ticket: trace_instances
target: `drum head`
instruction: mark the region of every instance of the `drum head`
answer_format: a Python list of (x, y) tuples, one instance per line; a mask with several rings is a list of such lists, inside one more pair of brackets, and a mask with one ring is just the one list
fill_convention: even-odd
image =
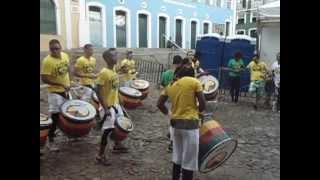
[(206, 173), (211, 171), (215, 169), (224, 163), (232, 154), (235, 150), (237, 146), (237, 141), (233, 139), (229, 138), (221, 142), (212, 148), (204, 157), (205, 157), (199, 168), (199, 171), (203, 173)]
[(132, 80), (130, 86), (136, 89), (145, 89), (149, 87), (149, 82), (144, 80), (140, 80), (142, 79), (138, 80)]
[(49, 126), (52, 122), (51, 117), (50, 119), (47, 115), (40, 113), (40, 126)]
[(121, 116), (117, 118), (117, 124), (119, 127), (120, 128), (125, 131), (127, 132), (131, 132), (133, 129), (133, 125), (132, 121), (128, 118), (124, 116)]
[(119, 91), (124, 94), (129, 96), (138, 98), (142, 96), (142, 93), (138, 90), (133, 88), (127, 87), (120, 87)]
[(96, 114), (96, 109), (89, 103), (85, 101), (79, 100), (67, 100), (61, 107), (61, 113), (66, 117), (74, 120), (81, 121), (85, 121), (90, 120), (94, 118)]
[(205, 93), (203, 94), (210, 94), (214, 92), (218, 89), (219, 85), (219, 84), (218, 80), (214, 77), (210, 75), (205, 75), (207, 76), (203, 76), (199, 77), (200, 82), (203, 84), (204, 88), (203, 92)]

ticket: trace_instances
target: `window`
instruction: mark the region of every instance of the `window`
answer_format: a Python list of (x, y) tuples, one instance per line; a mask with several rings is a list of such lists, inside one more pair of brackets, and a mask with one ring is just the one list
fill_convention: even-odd
[(252, 4), (251, 0), (248, 0), (247, 5), (247, 6), (249, 10), (252, 6)]
[(127, 15), (125, 11), (118, 10), (117, 12), (116, 10), (116, 19), (116, 47), (126, 47), (127, 43)]
[(228, 9), (231, 9), (232, 4), (232, 0), (227, 0), (226, 5)]
[(51, 0), (40, 0), (40, 33), (43, 34), (57, 34), (56, 14), (55, 7), (56, 9), (54, 2)]
[(257, 18), (257, 12), (252, 12), (251, 15), (251, 22), (254, 23), (256, 22)]
[(244, 8), (245, 10), (246, 6), (246, 0), (242, 0), (242, 8)]
[(249, 36), (250, 34), (250, 37), (255, 38), (257, 37), (257, 33), (256, 29), (252, 29), (248, 32), (250, 32)]
[(214, 33), (219, 33), (217, 34), (223, 35), (224, 33), (224, 26), (226, 25), (222, 24), (214, 24)]
[(203, 26), (203, 34), (208, 34), (209, 32), (209, 24), (208, 23), (204, 23)]
[(237, 33), (235, 34), (241, 35), (245, 35), (245, 30), (237, 30)]
[(230, 26), (230, 22), (226, 22), (226, 27), (225, 25), (226, 29), (226, 36), (229, 36), (230, 32), (229, 34)]
[(245, 22), (245, 12), (239, 12), (238, 15), (238, 24), (244, 24)]
[(222, 0), (216, 0), (216, 5), (217, 7), (221, 7), (222, 3)]

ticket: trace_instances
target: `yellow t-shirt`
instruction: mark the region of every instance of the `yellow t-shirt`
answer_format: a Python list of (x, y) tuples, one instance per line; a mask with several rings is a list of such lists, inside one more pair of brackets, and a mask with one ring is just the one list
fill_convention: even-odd
[(105, 68), (103, 68), (98, 75), (96, 82), (99, 85), (103, 86), (103, 95), (104, 99), (107, 104), (108, 107), (113, 106), (111, 105), (119, 104), (118, 89), (119, 91), (119, 79), (118, 75), (115, 71), (115, 68), (112, 70)]
[[(82, 75), (89, 75), (93, 74), (96, 68), (96, 59), (94, 57), (90, 57), (90, 59), (85, 58), (87, 57), (82, 56), (81, 57), (77, 59), (75, 66), (81, 72), (78, 72)], [(83, 85), (93, 85), (94, 83), (94, 79), (87, 78), (81, 77), (80, 80), (80, 84)]]
[(172, 104), (172, 110), (171, 108), (172, 113), (171, 117), (173, 120), (176, 119), (192, 120), (199, 119), (199, 113), (198, 108), (196, 102), (196, 97), (195, 93), (203, 90), (202, 86), (199, 80), (195, 78), (191, 77), (183, 77), (167, 87), (162, 93), (162, 95), (168, 96)]
[(135, 74), (131, 74), (136, 72), (135, 67), (135, 62), (134, 60), (124, 59), (121, 63), (120, 67), (127, 66), (128, 68), (128, 72), (124, 75), (123, 79), (124, 81), (133, 80), (131, 79), (135, 78)]
[(251, 81), (263, 80), (264, 78), (264, 76), (267, 71), (267, 66), (264, 62), (260, 62), (260, 60), (257, 64), (255, 61), (251, 61), (248, 65), (247, 67), (250, 69), (251, 77)]
[[(67, 54), (62, 52), (61, 53), (61, 59), (52, 57), (53, 56), (49, 55), (46, 57), (44, 59), (42, 63), (41, 72), (42, 75), (49, 75), (54, 78), (57, 82), (65, 85), (66, 86), (70, 86), (70, 82), (68, 69), (69, 65), (69, 58)], [(64, 92), (65, 90), (63, 87), (54, 85), (48, 85), (48, 91), (51, 92)]]

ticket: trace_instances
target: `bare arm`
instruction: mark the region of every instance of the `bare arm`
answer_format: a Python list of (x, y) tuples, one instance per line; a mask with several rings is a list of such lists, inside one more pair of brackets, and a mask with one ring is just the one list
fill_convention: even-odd
[(157, 105), (157, 106), (159, 109), (163, 114), (168, 115), (168, 110), (165, 105), (166, 100), (167, 102), (168, 96), (161, 95), (158, 100)]
[(52, 76), (48, 75), (41, 75), (41, 80), (45, 83), (51, 85), (59, 86), (64, 87), (66, 90), (70, 87), (66, 87), (62, 84), (57, 82)]
[(94, 79), (97, 77), (95, 73), (91, 73), (90, 75), (82, 75), (80, 72), (79, 68), (75, 67), (74, 71), (74, 75), (77, 77), (87, 78)]
[(201, 112), (205, 110), (206, 108), (206, 103), (203, 92), (201, 90), (200, 92), (196, 92), (196, 98), (198, 99), (199, 105), (199, 112)]
[(105, 115), (108, 116), (110, 115), (110, 112), (108, 108), (107, 103), (106, 103), (104, 98), (103, 97), (103, 86), (98, 84), (97, 87), (97, 94), (99, 101), (103, 107), (104, 111), (105, 111)]

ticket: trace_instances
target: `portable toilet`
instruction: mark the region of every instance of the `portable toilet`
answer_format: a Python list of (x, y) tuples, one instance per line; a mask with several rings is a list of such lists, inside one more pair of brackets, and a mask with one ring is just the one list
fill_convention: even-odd
[[(226, 68), (230, 59), (234, 58), (234, 54), (238, 51), (242, 53), (242, 58), (245, 66), (247, 66), (250, 62), (255, 52), (256, 48), (256, 40), (246, 35), (237, 35), (233, 36), (230, 36), (226, 38), (222, 37), (223, 38), (220, 38), (225, 40), (223, 46), (223, 57), (222, 66)], [(241, 91), (247, 91), (249, 86), (250, 80), (250, 74), (248, 71), (244, 71), (241, 75), (240, 82)], [(229, 82), (227, 81), (228, 75), (228, 71), (222, 71), (220, 79), (222, 87), (225, 88), (229, 86)]]
[(219, 72), (219, 67), (222, 55), (222, 45), (220, 40), (221, 36), (219, 34), (215, 33), (211, 33), (211, 34), (200, 35), (197, 39), (201, 39), (197, 41), (196, 49), (196, 53), (200, 54), (199, 55), (200, 65), (203, 70), (210, 72), (210, 74), (218, 78)]

